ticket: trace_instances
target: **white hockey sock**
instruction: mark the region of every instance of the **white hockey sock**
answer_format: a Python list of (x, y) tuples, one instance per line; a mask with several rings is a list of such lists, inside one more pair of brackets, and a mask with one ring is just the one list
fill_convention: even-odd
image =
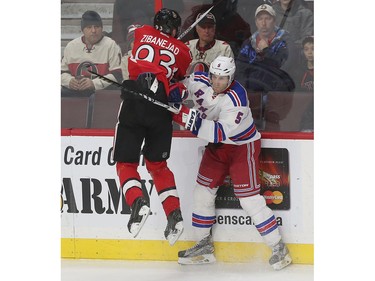
[(197, 184), (194, 190), (194, 202), (192, 218), (192, 223), (194, 231), (194, 234), (196, 241), (201, 241), (204, 237), (208, 236), (216, 218), (215, 211), (215, 203), (216, 193), (218, 188), (212, 189)]
[(264, 197), (260, 195), (253, 196), (239, 199), (242, 207), (251, 217), (254, 222), (257, 229), (264, 241), (268, 246), (273, 247), (280, 241), (281, 237), (275, 217), (272, 210), (267, 206)]

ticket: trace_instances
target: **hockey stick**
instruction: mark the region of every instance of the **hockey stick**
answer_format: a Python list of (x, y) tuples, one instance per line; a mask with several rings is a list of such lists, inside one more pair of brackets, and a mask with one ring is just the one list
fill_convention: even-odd
[(126, 88), (121, 84), (108, 78), (97, 73), (86, 68), (85, 70), (90, 73), (95, 75), (101, 79), (108, 82), (113, 84), (135, 95), (137, 95), (149, 101), (154, 104), (164, 108), (171, 112), (175, 113), (175, 114), (179, 113), (179, 110), (175, 108), (161, 102), (147, 95), (140, 92), (137, 92)]
[(224, 0), (221, 0), (211, 7), (204, 13), (191, 25), (183, 32), (176, 38), (179, 40), (180, 40), (196, 26), (210, 11), (216, 6)]

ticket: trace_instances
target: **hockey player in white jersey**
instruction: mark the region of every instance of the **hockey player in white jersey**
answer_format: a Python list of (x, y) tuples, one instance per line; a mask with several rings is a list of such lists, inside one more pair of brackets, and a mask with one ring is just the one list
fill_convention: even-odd
[(259, 155), (261, 148), (261, 136), (255, 126), (252, 116), (246, 91), (244, 87), (234, 79), (235, 65), (233, 58), (219, 56), (210, 65), (209, 73), (199, 72), (192, 73), (184, 82), (190, 97), (194, 102), (194, 108), (189, 108), (180, 104), (175, 104), (181, 111), (173, 117), (175, 121), (199, 137), (208, 141), (200, 166), (193, 195), (194, 199), (192, 219), (192, 224), (197, 244), (192, 248), (178, 252), (178, 263), (183, 264), (199, 264), (216, 262), (211, 229), (215, 221), (215, 200), (218, 187), (222, 185), (225, 178), (229, 173), (233, 183), (234, 193), (239, 200), (241, 206), (255, 223), (256, 228), (266, 244), (272, 249), (272, 255), (268, 262), (274, 269), (279, 270), (290, 264), (291, 260), (287, 246), (283, 243), (273, 211), (267, 206), (264, 197), (260, 195), (259, 162)]

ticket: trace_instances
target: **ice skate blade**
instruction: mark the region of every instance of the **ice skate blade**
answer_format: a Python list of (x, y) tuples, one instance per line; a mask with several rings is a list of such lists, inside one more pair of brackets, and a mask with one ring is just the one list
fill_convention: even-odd
[(181, 258), (181, 256), (178, 260), (178, 263), (184, 265), (193, 265), (204, 264), (208, 264), (216, 262), (216, 258), (215, 258), (214, 254), (203, 254), (205, 255), (201, 255), (193, 257), (189, 257)]
[(290, 254), (287, 254), (282, 261), (276, 263), (272, 265), (273, 269), (276, 270), (280, 270), (284, 268), (290, 264), (291, 264), (292, 260), (290, 256), (288, 255)]
[(140, 223), (134, 223), (131, 225), (130, 232), (133, 236), (135, 238), (136, 238), (144, 224), (151, 212), (149, 207), (147, 205), (143, 206), (142, 206), (138, 214), (142, 216), (142, 219)]
[(169, 241), (170, 246), (173, 246), (175, 243), (179, 238), (183, 232), (184, 228), (183, 227), (182, 222), (178, 222), (176, 225), (176, 231), (174, 233), (170, 233), (167, 237), (168, 243)]

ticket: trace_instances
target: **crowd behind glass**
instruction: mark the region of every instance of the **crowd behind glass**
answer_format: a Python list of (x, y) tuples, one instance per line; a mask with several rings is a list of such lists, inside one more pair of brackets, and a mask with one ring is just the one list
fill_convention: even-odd
[[(163, 6), (177, 11), (182, 19), (182, 32), (196, 20), (198, 14), (205, 11), (213, 5), (217, 5), (211, 11), (216, 19), (216, 39), (226, 41), (232, 49), (237, 69), (235, 78), (247, 89), (253, 115), (259, 129), (266, 131), (297, 131), (308, 132), (313, 131), (314, 52), (313, 11), (313, 1), (295, 0), (205, 0), (201, 1), (189, 0), (163, 0)], [(115, 0), (113, 8), (113, 14), (112, 31), (104, 34), (115, 40), (121, 50), (122, 56), (128, 56), (131, 48), (131, 26), (144, 24), (153, 25), (154, 9), (154, 1), (144, 0), (131, 1), (121, 0)], [(266, 39), (267, 43), (262, 47), (262, 34), (267, 28), (273, 30), (271, 38)], [(197, 38), (197, 33), (194, 29), (181, 40), (185, 42)], [(260, 17), (259, 8), (266, 13), (264, 19)]]

